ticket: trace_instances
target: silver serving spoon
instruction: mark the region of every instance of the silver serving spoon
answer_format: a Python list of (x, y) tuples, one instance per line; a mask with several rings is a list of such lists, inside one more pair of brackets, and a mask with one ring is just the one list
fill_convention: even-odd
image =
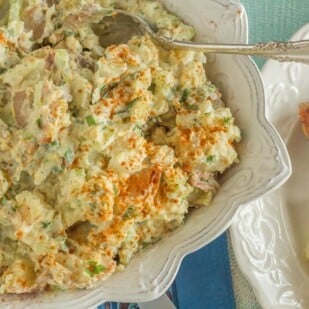
[(93, 28), (95, 32), (100, 38), (100, 42), (103, 47), (114, 44), (126, 43), (134, 35), (143, 34), (148, 33), (157, 44), (167, 49), (185, 49), (201, 51), (208, 53), (232, 54), (243, 55), (260, 56), (273, 59), (278, 61), (299, 62), (309, 64), (309, 40), (290, 42), (277, 42), (259, 43), (254, 45), (244, 44), (205, 43), (181, 41), (173, 40), (159, 34), (157, 27), (138, 15), (121, 10), (116, 9), (109, 12), (109, 16), (103, 17), (104, 23), (94, 24)]

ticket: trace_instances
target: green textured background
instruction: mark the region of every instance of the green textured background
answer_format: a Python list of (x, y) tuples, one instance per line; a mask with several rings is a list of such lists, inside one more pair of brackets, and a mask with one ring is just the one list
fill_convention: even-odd
[[(309, 0), (241, 0), (247, 11), (249, 22), (249, 39), (250, 43), (265, 42), (274, 40), (277, 41), (287, 40), (300, 28), (305, 24), (309, 22)], [(265, 61), (260, 58), (255, 58), (255, 59), (260, 68)]]
[[(286, 41), (300, 28), (307, 23), (309, 23), (309, 0), (241, 0), (246, 9), (249, 21), (249, 42), (252, 43), (272, 41)], [(229, 245), (231, 268), (236, 306), (237, 309), (259, 309), (261, 308), (257, 302), (251, 288), (246, 280), (240, 272), (230, 245)], [(265, 61), (261, 58), (254, 58), (261, 69)]]

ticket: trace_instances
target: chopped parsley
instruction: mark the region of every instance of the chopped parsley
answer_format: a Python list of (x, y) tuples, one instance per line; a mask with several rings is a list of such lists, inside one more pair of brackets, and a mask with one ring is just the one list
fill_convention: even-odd
[(90, 115), (86, 117), (86, 121), (89, 126), (96, 125), (96, 121), (92, 115)]
[(88, 261), (88, 266), (85, 271), (86, 271), (89, 276), (94, 277), (92, 276), (97, 275), (105, 271), (106, 270), (105, 266), (102, 265), (97, 263), (96, 261)]

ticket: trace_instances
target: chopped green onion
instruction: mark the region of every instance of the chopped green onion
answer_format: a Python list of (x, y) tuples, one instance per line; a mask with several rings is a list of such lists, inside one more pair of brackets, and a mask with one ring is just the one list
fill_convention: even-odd
[(209, 93), (214, 93), (216, 90), (216, 86), (210, 83), (206, 85), (206, 91)]
[(119, 195), (119, 190), (117, 186), (113, 184), (113, 187), (114, 195), (117, 196)]
[(111, 91), (116, 87), (117, 87), (118, 83), (116, 82), (109, 84), (108, 86), (104, 85), (100, 88), (100, 94), (102, 98), (107, 98)]
[(105, 92), (106, 90), (106, 85), (103, 85), (100, 89), (100, 93), (101, 97), (105, 97), (103, 96), (107, 93)]
[(7, 202), (7, 198), (6, 197), (2, 197), (1, 200), (0, 205), (2, 206), (6, 204)]
[(231, 122), (232, 118), (230, 117), (227, 117), (223, 118), (223, 122), (226, 126), (227, 125)]
[(76, 168), (78, 169), (74, 169), (75, 174), (80, 177), (84, 175), (84, 170), (80, 168)]
[(213, 155), (208, 155), (206, 159), (207, 164), (208, 163), (212, 163), (215, 159), (215, 156)]
[(54, 29), (58, 29), (62, 27), (62, 24), (58, 22), (56, 24), (55, 22)]
[(107, 16), (112, 16), (114, 14), (114, 10), (112, 9), (106, 9), (105, 7), (104, 11), (104, 15)]
[(54, 168), (53, 166), (51, 170), (54, 174), (58, 174), (62, 172), (62, 168), (58, 166), (54, 166)]
[(187, 102), (190, 94), (190, 90), (188, 89), (184, 89), (182, 93), (182, 95), (179, 101), (183, 106), (185, 109), (190, 110), (196, 111), (198, 110), (198, 106), (194, 104), (190, 104)]
[(182, 95), (179, 102), (181, 103), (185, 103), (187, 100), (190, 94), (190, 90), (188, 89), (184, 89), (182, 93)]
[(35, 136), (33, 134), (29, 133), (28, 133), (24, 135), (23, 139), (26, 140), (30, 140), (35, 138)]
[(136, 103), (137, 102), (142, 98), (140, 97), (138, 97), (128, 102), (124, 109), (116, 113), (117, 114), (127, 113)]
[(142, 127), (136, 124), (133, 128), (133, 130), (141, 136), (143, 136), (143, 132), (144, 134)]
[(160, 238), (155, 239), (150, 241), (142, 241), (141, 244), (143, 249), (147, 248), (148, 246), (153, 245), (162, 239)]
[(96, 125), (96, 121), (92, 115), (86, 117), (86, 121), (89, 126)]
[(124, 219), (128, 219), (132, 217), (135, 211), (133, 207), (131, 206), (129, 206), (126, 211), (124, 215), (123, 216)]
[(96, 204), (91, 202), (92, 203), (89, 203), (90, 208), (94, 211), (96, 208), (97, 207)]
[(187, 110), (191, 110), (196, 111), (198, 110), (198, 106), (196, 105), (185, 104), (184, 106)]
[(156, 89), (156, 84), (155, 83), (151, 83), (150, 88), (149, 86), (148, 90), (154, 93)]
[(62, 290), (60, 286), (58, 285), (51, 285), (50, 287), (53, 292), (58, 292)]
[(40, 118), (39, 117), (36, 121), (37, 125), (41, 130), (42, 128), (42, 119)]
[(128, 110), (132, 108), (141, 98), (142, 97), (138, 97), (132, 100), (127, 103), (126, 107)]
[(74, 32), (70, 30), (64, 30), (64, 34), (66, 37), (71, 36), (75, 33)]
[(51, 223), (50, 221), (46, 221), (44, 222), (45, 221), (41, 222), (42, 226), (44, 229), (48, 227)]
[(89, 261), (88, 264), (88, 268), (87, 266), (86, 271), (92, 278), (95, 275), (100, 274), (100, 273), (105, 271), (106, 270), (105, 266), (102, 265), (97, 263), (96, 261)]
[(72, 148), (67, 148), (69, 149), (65, 152), (64, 157), (65, 161), (69, 164), (71, 164), (74, 160), (74, 152), (70, 149)]
[(152, 242), (143, 241), (141, 244), (142, 248), (144, 249), (153, 244)]

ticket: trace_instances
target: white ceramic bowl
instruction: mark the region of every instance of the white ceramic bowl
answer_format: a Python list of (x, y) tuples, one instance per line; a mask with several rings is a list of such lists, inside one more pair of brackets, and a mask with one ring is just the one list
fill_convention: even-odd
[[(207, 68), (208, 75), (222, 91), (225, 101), (231, 109), (242, 132), (243, 140), (238, 149), (241, 161), (224, 175), (221, 180), (222, 185), (211, 206), (192, 211), (187, 218), (185, 224), (152, 247), (137, 255), (128, 266), (126, 271), (114, 275), (91, 290), (83, 290), (71, 292), (64, 292), (54, 295), (47, 294), (16, 296), (2, 296), (2, 306), (12, 308), (91, 308), (105, 301), (121, 301), (136, 302), (147, 301), (158, 297), (165, 292), (174, 279), (182, 259), (188, 254), (209, 243), (228, 228), (239, 206), (257, 198), (281, 185), (289, 176), (291, 171), (289, 158), (285, 146), (277, 133), (265, 117), (265, 99), (262, 81), (258, 70), (250, 58), (241, 56), (214, 55), (209, 57)], [(197, 29), (197, 40), (205, 40), (221, 42), (247, 42), (248, 28), (246, 13), (244, 9), (237, 0), (197, 0), (189, 2), (185, 0), (163, 0), (169, 10), (180, 16)]]

